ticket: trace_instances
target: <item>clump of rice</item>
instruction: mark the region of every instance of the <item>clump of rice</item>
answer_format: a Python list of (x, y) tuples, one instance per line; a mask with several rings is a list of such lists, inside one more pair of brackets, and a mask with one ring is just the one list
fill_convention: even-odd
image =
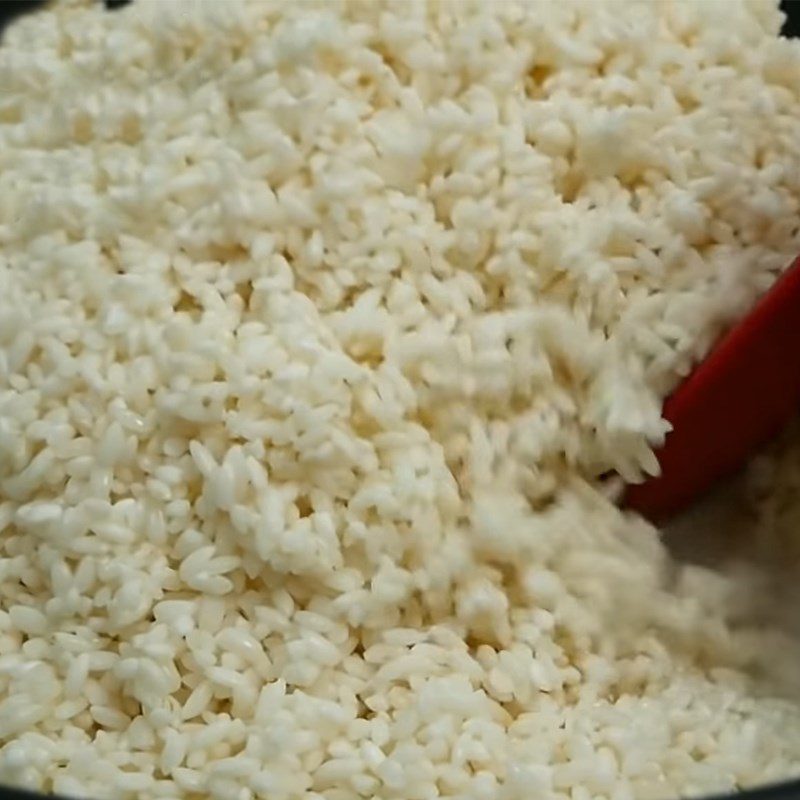
[(777, 37), (781, 17), (773, 3), (503, 2), (139, 2), (119, 12), (67, 1), (14, 24), (0, 51), (0, 782), (79, 797), (350, 800), (667, 798), (741, 788), (800, 774), (800, 706), (779, 696), (782, 668), (800, 656), (795, 641), (735, 615), (737, 583), (707, 569), (673, 563), (651, 527), (606, 502), (593, 481), (611, 468), (632, 479), (656, 467), (651, 449), (665, 433), (660, 400), (800, 248), (800, 48)]

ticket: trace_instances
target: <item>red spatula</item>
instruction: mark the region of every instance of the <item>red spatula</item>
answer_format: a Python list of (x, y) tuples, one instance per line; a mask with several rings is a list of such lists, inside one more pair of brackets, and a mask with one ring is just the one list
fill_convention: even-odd
[(757, 448), (777, 432), (800, 408), (800, 261), (799, 257), (759, 301), (751, 312), (722, 338), (712, 351), (666, 401), (662, 414), (674, 426), (657, 455), (661, 468), (661, 476), (627, 487), (622, 504), (655, 521), (662, 521), (678, 512), (722, 478), (736, 471)]

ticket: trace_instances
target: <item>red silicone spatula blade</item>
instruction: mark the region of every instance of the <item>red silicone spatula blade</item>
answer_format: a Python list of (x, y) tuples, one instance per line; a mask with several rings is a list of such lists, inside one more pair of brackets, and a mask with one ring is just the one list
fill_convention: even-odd
[(665, 402), (664, 417), (674, 426), (657, 455), (661, 468), (661, 476), (627, 488), (623, 503), (654, 521), (661, 521), (678, 512), (721, 478), (735, 471), (759, 446), (776, 433), (800, 408), (800, 262), (799, 258), (760, 300), (751, 312), (722, 338), (709, 355)]

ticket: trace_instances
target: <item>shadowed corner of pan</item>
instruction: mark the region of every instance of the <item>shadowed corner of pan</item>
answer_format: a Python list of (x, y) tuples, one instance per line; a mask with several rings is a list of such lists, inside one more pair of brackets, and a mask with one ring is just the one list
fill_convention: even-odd
[[(0, 0), (0, 34), (11, 21), (24, 14), (40, 9), (47, 5), (46, 0)], [(132, 0), (105, 0), (102, 4), (107, 10), (114, 10), (129, 4)]]
[(781, 0), (780, 4), (781, 8), (785, 14), (786, 18), (782, 31), (783, 35), (788, 37), (795, 38), (800, 37), (800, 0)]

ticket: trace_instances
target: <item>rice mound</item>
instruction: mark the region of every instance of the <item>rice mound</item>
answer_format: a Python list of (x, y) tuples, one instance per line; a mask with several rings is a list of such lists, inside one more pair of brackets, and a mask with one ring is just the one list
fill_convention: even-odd
[(651, 449), (665, 435), (661, 399), (800, 250), (800, 46), (777, 37), (782, 17), (772, 2), (612, 2), (204, 2), (140, 0), (120, 11), (65, 1), (13, 24), (0, 52), (0, 782), (77, 797), (349, 800), (669, 798), (737, 789), (800, 774), (800, 705), (787, 694), (785, 678), (800, 660), (796, 638), (748, 620), (746, 583), (670, 559), (655, 528), (609, 503), (597, 478), (611, 469), (632, 480), (657, 467)]

